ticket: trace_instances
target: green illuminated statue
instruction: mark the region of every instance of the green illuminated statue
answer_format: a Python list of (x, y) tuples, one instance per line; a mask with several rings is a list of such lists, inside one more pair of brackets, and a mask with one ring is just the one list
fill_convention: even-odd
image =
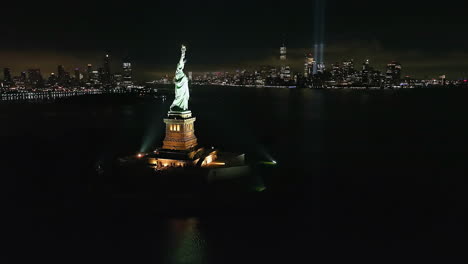
[(177, 68), (174, 79), (175, 87), (175, 98), (170, 108), (170, 111), (175, 112), (181, 112), (188, 111), (188, 103), (190, 95), (189, 94), (188, 79), (183, 70), (186, 62), (185, 57), (186, 47), (182, 44), (181, 51), (181, 57), (179, 62)]

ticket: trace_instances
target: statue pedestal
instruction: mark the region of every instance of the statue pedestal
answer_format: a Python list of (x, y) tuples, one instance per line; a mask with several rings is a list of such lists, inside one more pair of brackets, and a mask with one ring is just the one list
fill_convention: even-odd
[[(180, 112), (170, 111), (164, 121), (166, 125), (166, 133), (162, 148), (158, 148), (152, 153), (138, 157), (144, 159), (149, 167), (155, 170), (160, 171), (189, 167), (194, 168), (207, 168), (200, 173), (211, 173), (208, 180), (213, 180), (222, 177), (228, 178), (246, 169), (243, 155), (238, 155), (227, 153), (221, 153), (212, 147), (210, 148), (204, 148), (199, 146), (195, 134), (194, 124), (196, 120), (192, 115), (191, 111)], [(188, 170), (190, 174), (194, 170)], [(219, 157), (221, 159), (218, 163)]]
[(166, 135), (163, 144), (163, 149), (169, 150), (188, 151), (193, 150), (197, 145), (197, 139), (194, 132), (194, 122), (197, 120), (192, 115), (191, 111), (179, 112), (174, 112), (170, 111), (167, 118), (163, 120), (166, 124)]
[(205, 150), (204, 148), (198, 147), (198, 143), (194, 131), (194, 122), (197, 120), (192, 115), (191, 111), (180, 112), (170, 111), (168, 114), (168, 118), (164, 119), (166, 126), (166, 133), (162, 148), (155, 151), (152, 162), (157, 165), (158, 169), (181, 167), (187, 167), (202, 166), (200, 165), (207, 157), (211, 160), (216, 160), (216, 152), (213, 150)]
[(192, 115), (191, 111), (185, 111), (181, 112), (175, 111), (170, 111), (168, 112), (168, 116), (169, 118), (182, 119), (187, 119), (192, 117)]

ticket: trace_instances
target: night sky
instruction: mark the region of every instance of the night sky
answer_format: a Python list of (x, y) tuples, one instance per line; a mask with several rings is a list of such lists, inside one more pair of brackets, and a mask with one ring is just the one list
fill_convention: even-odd
[[(128, 55), (133, 59), (135, 73), (139, 79), (149, 79), (174, 71), (179, 55), (179, 45), (184, 43), (189, 47), (187, 71), (228, 70), (263, 64), (277, 64), (279, 48), (284, 38), (288, 47), (290, 63), (295, 70), (301, 70), (304, 52), (312, 50), (314, 42), (314, 2), (288, 0), (282, 5), (272, 1), (142, 1), (134, 0), (123, 3), (100, 1), (91, 2), (75, 1), (47, 2), (39, 1), (35, 4), (16, 1), (2, 3), (1, 15), (2, 25), (2, 37), (0, 43), (0, 67), (11, 67), (14, 74), (31, 67), (41, 68), (44, 75), (55, 71), (58, 64), (64, 64), (69, 72), (75, 67), (85, 67), (88, 62), (100, 67), (103, 54), (110, 52), (116, 71), (122, 57)], [(391, 0), (385, 1), (346, 1), (328, 0), (326, 14), (326, 38), (325, 61), (327, 65), (353, 57), (358, 65), (368, 58), (377, 69), (381, 69), (392, 60), (400, 61), (404, 68), (403, 74), (418, 77), (436, 77), (445, 73), (450, 80), (468, 76), (468, 21), (466, 14), (467, 5), (460, 1), (445, 0), (437, 5), (431, 2)]]

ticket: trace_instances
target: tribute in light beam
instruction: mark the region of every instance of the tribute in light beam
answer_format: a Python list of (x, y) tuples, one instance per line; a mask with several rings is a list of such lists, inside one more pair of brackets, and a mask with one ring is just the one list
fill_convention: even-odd
[(315, 75), (319, 71), (323, 70), (324, 62), (325, 37), (325, 0), (315, 0), (314, 13), (314, 56), (316, 60), (316, 64), (314, 65), (313, 72)]

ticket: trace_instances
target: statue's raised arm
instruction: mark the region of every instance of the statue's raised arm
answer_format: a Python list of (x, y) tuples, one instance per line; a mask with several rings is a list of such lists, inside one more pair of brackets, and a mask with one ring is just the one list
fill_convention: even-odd
[(181, 56), (179, 61), (175, 75), (174, 81), (175, 85), (175, 98), (170, 108), (171, 111), (176, 112), (181, 112), (188, 111), (189, 90), (188, 85), (188, 79), (183, 71), (185, 66), (186, 61), (185, 60), (186, 46), (182, 45), (181, 50)]
[(179, 71), (183, 71), (186, 61), (185, 60), (186, 46), (182, 45), (181, 50), (181, 58), (180, 58), (177, 70)]
[(181, 59), (180, 61), (185, 63), (185, 55), (187, 48), (186, 50), (186, 46), (182, 45), (181, 48)]

